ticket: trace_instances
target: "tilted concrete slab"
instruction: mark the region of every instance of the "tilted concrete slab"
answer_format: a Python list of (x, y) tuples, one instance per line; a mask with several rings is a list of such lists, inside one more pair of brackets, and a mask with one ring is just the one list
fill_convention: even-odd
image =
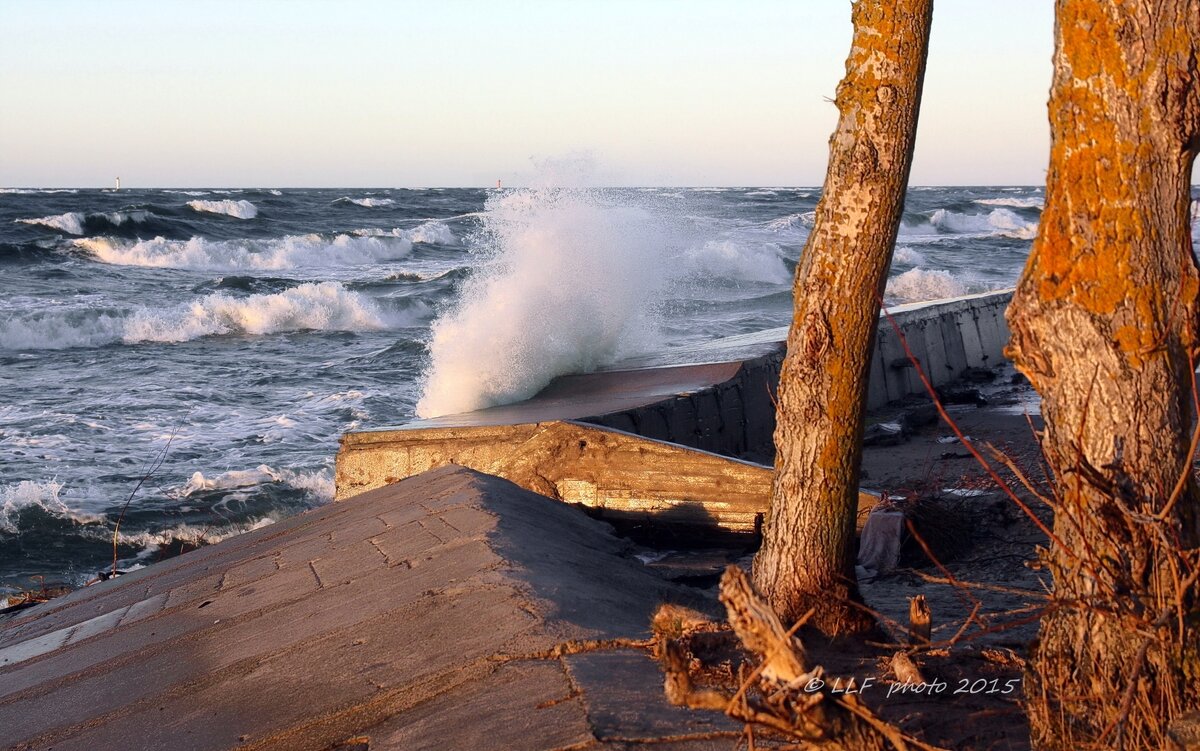
[[(338, 498), (346, 498), (440, 466), (459, 465), (504, 478), (547, 497), (583, 506), (593, 515), (617, 525), (624, 532), (646, 537), (673, 538), (681, 542), (718, 541), (723, 533), (756, 534), (760, 528), (772, 494), (772, 468), (576, 421), (556, 421), (530, 424), (352, 433), (344, 437), (337, 465)], [(860, 519), (878, 502), (877, 496), (863, 492), (859, 501)]]
[(669, 707), (662, 698), (661, 677), (647, 653), (626, 648), (553, 658), (547, 651), (566, 640), (644, 637), (653, 610), (664, 600), (704, 608), (692, 590), (657, 578), (634, 560), (608, 527), (568, 507), (495, 478), (451, 466), (315, 510), (74, 593), (0, 622), (0, 722), (6, 747), (17, 749), (330, 749), (359, 736), (370, 751), (459, 748), (608, 749), (653, 738), (680, 737), (679, 750), (729, 748), (740, 729), (721, 717)]
[(751, 534), (759, 527), (771, 489), (773, 472), (770, 468), (572, 420), (498, 426), (429, 428), (421, 430), (375, 431), (346, 435), (337, 463), (337, 486), (340, 499), (441, 466), (456, 464), (508, 479), (518, 485), (551, 498), (587, 507), (594, 514), (627, 527), (641, 524), (668, 529), (683, 537), (703, 537), (722, 530)]

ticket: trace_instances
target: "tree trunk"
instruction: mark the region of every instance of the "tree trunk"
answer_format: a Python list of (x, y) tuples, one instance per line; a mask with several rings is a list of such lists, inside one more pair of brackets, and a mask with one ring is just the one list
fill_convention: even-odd
[(1200, 684), (1200, 629), (1195, 610), (1200, 600), (1194, 574), (1200, 564), (1200, 502), (1189, 461), (1193, 368), (1191, 362), (1196, 346), (1198, 275), (1189, 232), (1189, 182), (1200, 122), (1197, 81), (1200, 38), (1200, 0), (1161, 0), (1154, 4), (1058, 0), (1054, 76), (1049, 106), (1052, 140), (1046, 199), (1038, 236), (1007, 316), (1013, 334), (1008, 353), (1042, 396), (1046, 428), (1042, 442), (1058, 488), (1053, 542), (1044, 559), (1054, 579), (1054, 593), (1031, 656), (1026, 692), (1034, 743), (1038, 749), (1115, 748), (1167, 749), (1167, 724), (1198, 703)]
[(826, 634), (860, 633), (875, 627), (874, 619), (854, 604), (860, 601), (854, 571), (854, 533), (867, 379), (883, 291), (901, 216), (914, 142), (932, 11), (932, 0), (860, 0), (852, 6), (854, 34), (846, 75), (837, 89), (838, 125), (831, 139), (827, 175), (814, 226), (803, 253), (794, 284), (794, 315), (781, 375), (775, 440), (777, 455), (771, 510), (765, 525), (763, 546), (754, 561), (754, 581), (785, 622), (794, 621), (810, 607), (817, 608), (810, 624)]

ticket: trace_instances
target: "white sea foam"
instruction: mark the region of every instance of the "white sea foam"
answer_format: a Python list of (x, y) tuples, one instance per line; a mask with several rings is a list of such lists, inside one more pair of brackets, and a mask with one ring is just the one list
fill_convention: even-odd
[(42, 194), (57, 194), (64, 193), (73, 194), (79, 191), (76, 189), (40, 189), (18, 188), (0, 188), (0, 194), (19, 194), (23, 195)]
[(82, 524), (94, 523), (99, 521), (101, 517), (72, 510), (61, 500), (60, 495), (64, 485), (56, 480), (47, 480), (39, 482), (27, 480), (0, 488), (0, 531), (14, 534), (18, 532), (17, 521), (20, 514), (23, 510), (36, 507), (53, 516), (69, 518)]
[(914, 268), (889, 279), (886, 289), (886, 296), (892, 301), (902, 303), (917, 302), (961, 296), (968, 292), (967, 286), (948, 271)]
[(334, 201), (334, 203), (343, 202), (348, 202), (363, 207), (371, 208), (391, 206), (394, 204), (394, 200), (389, 198), (382, 198), (364, 197), (360, 198), (342, 197)]
[(326, 469), (313, 472), (298, 472), (286, 469), (278, 470), (263, 464), (253, 469), (229, 471), (208, 477), (199, 471), (194, 472), (188, 482), (173, 495), (184, 499), (198, 492), (218, 490), (229, 490), (256, 486), (271, 483), (280, 483), (308, 492), (323, 502), (332, 500), (334, 493), (334, 484), (331, 473)]
[(1000, 236), (1028, 240), (1036, 237), (1038, 223), (1024, 220), (1008, 208), (998, 208), (985, 215), (977, 214), (964, 214), (941, 209), (934, 211), (929, 222), (940, 230), (963, 234), (986, 236)]
[[(121, 545), (142, 548), (152, 554), (158, 552), (160, 548), (184, 541), (206, 544), (214, 544), (229, 538), (268, 526), (276, 522), (276, 517), (267, 516), (254, 521), (238, 524), (224, 525), (219, 527), (182, 524), (168, 528), (154, 531), (128, 532), (118, 532), (118, 541)], [(138, 559), (145, 559), (140, 554)]]
[(230, 200), (191, 200), (186, 205), (197, 212), (221, 214), (245, 220), (256, 218), (258, 212), (257, 207), (249, 201), (243, 200)]
[(411, 252), (412, 243), (406, 236), (393, 239), (339, 235), (331, 239), (313, 234), (269, 239), (218, 241), (196, 236), (187, 240), (168, 240), (161, 237), (140, 241), (123, 241), (110, 238), (91, 238), (73, 241), (76, 246), (87, 251), (100, 261), (108, 264), (216, 271), (253, 271), (277, 270), (307, 267), (341, 267), (395, 261)]
[(1019, 208), (1042, 208), (1044, 205), (1044, 200), (1041, 196), (1024, 198), (1012, 197), (981, 199), (977, 199), (972, 202), (980, 205)]
[(772, 220), (767, 225), (768, 229), (778, 232), (801, 228), (807, 229), (813, 227), (815, 223), (815, 211), (807, 211), (805, 212), (795, 213)]
[(459, 241), (450, 228), (441, 222), (430, 221), (411, 229), (394, 228), (390, 230), (375, 228), (369, 228), (354, 230), (353, 235), (368, 237), (399, 237), (414, 243), (420, 243), (450, 245), (457, 245)]
[(894, 251), (893, 258), (893, 264), (898, 264), (915, 266), (919, 266), (925, 263), (925, 256), (919, 252), (907, 246), (897, 246)]
[(235, 297), (221, 293), (209, 295), (192, 302), (165, 308), (140, 307), (126, 312), (99, 312), (87, 310), (53, 310), (0, 317), (0, 349), (15, 350), (63, 349), (77, 347), (92, 347), (115, 343), (182, 342), (215, 335), (240, 334), (261, 335), (304, 330), (351, 331), (374, 331), (412, 323), (413, 314), (388, 314), (383, 312), (370, 297), (350, 290), (335, 282), (303, 284), (279, 293)]

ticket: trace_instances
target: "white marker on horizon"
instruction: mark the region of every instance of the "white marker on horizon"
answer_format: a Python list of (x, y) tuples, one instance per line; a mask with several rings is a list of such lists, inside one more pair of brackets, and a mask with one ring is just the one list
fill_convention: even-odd
[(115, 179), (115, 190), (120, 190), (120, 178), (118, 175)]

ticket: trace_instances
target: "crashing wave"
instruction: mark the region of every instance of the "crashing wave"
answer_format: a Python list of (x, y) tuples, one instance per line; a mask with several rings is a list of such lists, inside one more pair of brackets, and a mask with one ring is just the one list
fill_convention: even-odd
[(751, 244), (738, 243), (731, 240), (709, 241), (685, 251), (682, 259), (693, 273), (712, 277), (742, 281), (776, 284), (788, 284), (791, 279), (791, 274), (784, 262), (778, 247), (772, 244)]
[(1036, 221), (1026, 221), (1009, 209), (998, 208), (985, 215), (977, 214), (964, 214), (943, 209), (935, 210), (930, 218), (930, 224), (942, 231), (960, 234), (971, 234), (981, 236), (998, 236), (1026, 240), (1030, 240), (1036, 237), (1038, 226)]
[(688, 288), (703, 297), (709, 284), (744, 281), (785, 285), (791, 278), (775, 244), (709, 240), (707, 231), (663, 208), (654, 195), (545, 187), (492, 193), (482, 220), (483, 262), (463, 284), (459, 301), (433, 324), (429, 348), (431, 361), (416, 414), (429, 418), (529, 398), (558, 375), (586, 371), (662, 346), (657, 304), (671, 289)]
[(149, 211), (143, 210), (131, 210), (125, 211), (88, 213), (72, 212), (56, 215), (30, 219), (18, 219), (17, 222), (32, 225), (40, 225), (74, 235), (83, 235), (89, 226), (94, 228), (98, 226), (119, 227), (127, 223), (144, 223), (156, 216)]
[(1017, 208), (1043, 208), (1045, 200), (1041, 197), (1030, 197), (1026, 198), (1010, 197), (999, 198), (977, 199), (972, 202), (980, 205)]
[(412, 250), (412, 241), (406, 238), (389, 239), (340, 235), (328, 240), (319, 234), (256, 240), (218, 241), (196, 236), (187, 240), (169, 240), (162, 237), (134, 242), (120, 241), (109, 238), (92, 238), (74, 241), (75, 246), (85, 251), (101, 262), (117, 265), (216, 271), (277, 270), (307, 267), (341, 267), (394, 261), (407, 255)]
[(101, 517), (73, 510), (61, 500), (60, 495), (64, 485), (56, 480), (37, 482), (27, 480), (0, 488), (0, 531), (15, 535), (19, 531), (18, 522), (20, 516), (30, 510), (36, 509), (51, 516), (69, 519), (79, 524), (93, 524), (100, 521)]
[(0, 350), (37, 350), (103, 346), (116, 343), (133, 344), (145, 342), (178, 343), (209, 336), (237, 334), (260, 335), (309, 330), (336, 331), (376, 331), (410, 324), (414, 314), (392, 314), (383, 312), (371, 297), (349, 290), (337, 282), (305, 283), (279, 293), (235, 297), (219, 292), (191, 302), (164, 308), (140, 307), (129, 311), (55, 310), (32, 313), (0, 315)]
[(898, 303), (920, 302), (961, 296), (968, 293), (968, 287), (948, 271), (915, 268), (892, 277), (888, 280), (885, 293), (889, 302)]
[(197, 212), (227, 215), (236, 218), (246, 220), (255, 218), (258, 213), (257, 207), (249, 201), (243, 200), (193, 200), (188, 202), (187, 206)]
[(769, 229), (778, 232), (794, 229), (803, 228), (807, 229), (813, 227), (815, 223), (815, 210), (792, 214), (772, 220), (766, 224)]
[(54, 229), (74, 235), (82, 235), (84, 231), (85, 214), (78, 212), (69, 212), (63, 214), (43, 217), (39, 218), (17, 219), (16, 222), (32, 225), (39, 225)]
[(395, 203), (393, 199), (387, 198), (378, 198), (366, 197), (360, 198), (342, 197), (334, 201), (334, 203), (346, 202), (360, 206), (370, 208), (391, 206)]
[(366, 237), (399, 237), (414, 243), (449, 245), (457, 245), (459, 240), (448, 226), (440, 222), (430, 221), (411, 229), (394, 228), (390, 230), (374, 228), (359, 229), (354, 231), (354, 235)]

